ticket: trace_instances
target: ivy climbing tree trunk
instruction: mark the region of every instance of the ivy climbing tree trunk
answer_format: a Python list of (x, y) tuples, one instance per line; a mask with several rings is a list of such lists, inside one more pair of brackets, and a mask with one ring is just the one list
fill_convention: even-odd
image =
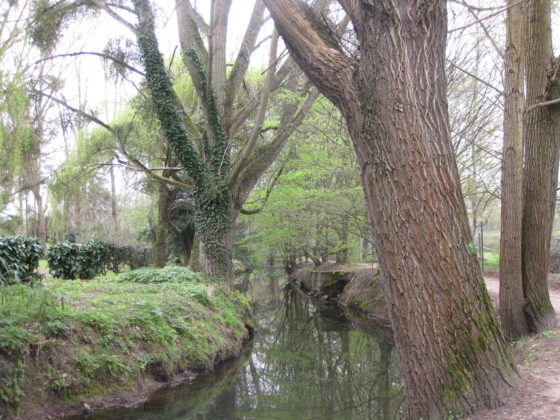
[[(276, 48), (278, 35), (272, 35), (270, 61), (265, 82), (259, 95), (244, 104), (237, 103), (249, 64), (249, 59), (256, 46), (257, 36), (264, 22), (264, 6), (261, 0), (257, 0), (241, 47), (230, 74), (226, 78), (225, 38), (230, 0), (216, 0), (211, 10), (211, 24), (207, 25), (188, 0), (176, 1), (182, 55), (197, 93), (203, 117), (200, 130), (185, 113), (171, 86), (155, 37), (153, 15), (149, 0), (133, 0), (139, 24), (129, 26), (136, 34), (145, 69), (145, 76), (162, 129), (177, 161), (185, 170), (193, 187), (195, 229), (201, 244), (200, 260), (203, 271), (208, 275), (232, 279), (231, 250), (233, 242), (233, 225), (239, 214), (243, 212), (243, 205), (251, 191), (279, 154), (291, 135), (302, 122), (318, 95), (309, 83), (300, 83), (301, 71), (289, 60), (279, 66)], [(291, 99), (279, 99), (275, 105), (279, 107), (280, 123), (271, 134), (263, 135), (269, 97), (283, 87), (305, 99), (301, 102)], [(253, 127), (243, 127), (248, 119), (253, 119)]]
[(320, 17), (310, 18), (309, 8), (301, 0), (264, 0), (292, 56), (311, 80), (344, 114), (357, 154), (379, 261), (405, 385), (408, 419), (440, 419), (449, 416), (460, 416), (503, 404), (513, 388), (518, 376), (493, 311), (477, 261), (467, 250), (472, 241), (449, 133), (445, 77), (446, 1), (416, 1), (396, 0), (391, 2), (338, 0), (351, 19), (357, 35), (359, 62), (347, 56), (334, 38), (318, 24)]
[(526, 303), (525, 307), (528, 325), (533, 332), (551, 328), (556, 321), (548, 290), (548, 276), (550, 245), (556, 198), (560, 144), (560, 103), (547, 106), (542, 104), (559, 98), (560, 70), (560, 60), (553, 58), (551, 24), (551, 2), (547, 0), (534, 0), (528, 3), (527, 24), (526, 84), (527, 94), (526, 104), (525, 151), (525, 178), (524, 183), (525, 195), (522, 238), (523, 290)]
[(171, 85), (155, 34), (153, 13), (148, 0), (134, 0), (135, 11), (140, 21), (136, 29), (138, 43), (145, 69), (147, 85), (150, 91), (156, 113), (165, 135), (178, 162), (182, 164), (193, 183), (194, 211), (195, 225), (208, 262), (203, 268), (208, 276), (232, 280), (231, 261), (225, 242), (225, 236), (229, 229), (228, 211), (230, 198), (227, 182), (229, 171), (229, 159), (228, 142), (220, 122), (213, 94), (207, 86), (205, 73), (195, 54), (191, 51), (193, 61), (197, 69), (199, 81), (205, 93), (204, 98), (213, 144), (204, 150), (209, 157), (207, 163), (202, 160), (194, 146), (194, 141), (186, 129), (183, 117), (180, 112), (181, 107)]

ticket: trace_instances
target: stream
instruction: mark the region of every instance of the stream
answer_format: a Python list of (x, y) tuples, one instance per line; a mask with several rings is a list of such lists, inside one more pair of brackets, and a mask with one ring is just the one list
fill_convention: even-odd
[(87, 417), (88, 420), (144, 420), (287, 419), (371, 419), (388, 420), (403, 418), (403, 393), (396, 354), (390, 332), (373, 326), (370, 320), (346, 314), (336, 305), (317, 302), (290, 286), (283, 278), (263, 277), (251, 280), (247, 293), (255, 309), (257, 333), (253, 341), (246, 346), (240, 358), (221, 364), (211, 375), (204, 375), (173, 389), (163, 389), (156, 392), (142, 406), (132, 409), (113, 409), (101, 411)]

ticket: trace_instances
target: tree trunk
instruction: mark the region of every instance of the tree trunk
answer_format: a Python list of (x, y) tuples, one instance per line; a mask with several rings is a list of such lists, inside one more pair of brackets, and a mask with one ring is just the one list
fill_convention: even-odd
[(349, 261), (349, 257), (348, 234), (348, 226), (347, 221), (342, 221), (343, 225), (341, 228), (337, 229), (337, 233), (339, 242), (338, 246), (339, 248), (336, 254), (336, 264), (347, 264)]
[(172, 195), (167, 186), (162, 183), (158, 184), (158, 214), (156, 230), (156, 235), (154, 245), (154, 263), (156, 267), (165, 267), (167, 260), (167, 240), (170, 222), (170, 209), (172, 202)]
[(552, 59), (551, 22), (550, 0), (533, 0), (528, 4), (527, 23), (527, 59), (526, 63), (527, 79), (526, 85), (527, 89), (525, 178), (524, 182), (525, 194), (522, 237), (523, 267), (523, 291), (526, 302), (526, 314), (529, 327), (533, 332), (551, 328), (555, 323), (555, 314), (550, 299), (547, 282), (548, 278), (549, 256), (558, 174), (558, 159), (560, 136), (557, 123), (560, 111), (558, 106), (530, 108), (534, 105), (552, 99), (551, 95), (558, 97), (558, 91), (554, 92), (554, 86), (558, 84), (558, 71), (549, 81), (549, 76), (553, 76)]
[(114, 172), (114, 168), (111, 163), (109, 168), (111, 187), (111, 216), (114, 228), (117, 233), (120, 229), (120, 225), (118, 215), (117, 201), (116, 186), (115, 176)]
[(200, 272), (201, 270), (200, 259), (200, 254), (201, 244), (199, 238), (195, 235), (193, 243), (192, 250), (188, 264), (189, 269), (194, 272)]
[(295, 0), (264, 0), (294, 58), (318, 88), (336, 104), (344, 115), (357, 153), (384, 284), (405, 386), (408, 419), (440, 419), (450, 415), (464, 415), (503, 404), (511, 392), (518, 377), (489, 300), (478, 263), (468, 251), (468, 245), (472, 240), (449, 133), (445, 77), (446, 5), (444, 1), (355, 2), (346, 0), (340, 2), (352, 19), (359, 42), (360, 62), (355, 62), (324, 41), (302, 11), (302, 2)]
[[(523, 5), (508, 8), (506, 24), (506, 41), (504, 83), (505, 87), (504, 110), (504, 136), (502, 156), (501, 213), (500, 262), (500, 276), (499, 307), (501, 324), (507, 340), (514, 340), (528, 333), (528, 325), (525, 318), (522, 279), (522, 251), (521, 243), (523, 200), (523, 117), (524, 105), (523, 38), (525, 34), (523, 12)], [(516, 4), (517, 0), (508, 0), (508, 7)]]

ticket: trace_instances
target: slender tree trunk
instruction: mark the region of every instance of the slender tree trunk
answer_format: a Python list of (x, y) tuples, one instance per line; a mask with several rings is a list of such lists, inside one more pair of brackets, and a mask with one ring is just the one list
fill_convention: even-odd
[(523, 267), (523, 292), (525, 297), (527, 321), (532, 332), (551, 328), (555, 323), (555, 316), (548, 290), (548, 278), (549, 256), (558, 174), (558, 157), (560, 141), (560, 133), (555, 122), (559, 117), (559, 107), (539, 107), (532, 110), (532, 106), (550, 99), (551, 94), (557, 97), (558, 92), (554, 93), (554, 86), (558, 84), (559, 76), (557, 70), (552, 67), (553, 62), (551, 32), (551, 2), (547, 0), (534, 0), (528, 3), (527, 23), (527, 59), (526, 63), (527, 81), (527, 92), (525, 178), (524, 182), (525, 194), (522, 237)]
[(115, 231), (120, 231), (120, 225), (119, 221), (117, 203), (116, 184), (115, 180), (114, 167), (110, 164), (109, 168), (111, 187), (111, 214), (113, 225)]
[(195, 243), (195, 234), (194, 225), (186, 228), (182, 235), (182, 239), (184, 250), (184, 265), (186, 266), (189, 264)]
[(156, 236), (154, 244), (154, 263), (156, 267), (165, 267), (167, 260), (167, 240), (170, 222), (170, 209), (172, 202), (172, 195), (167, 186), (162, 183), (158, 184), (158, 214), (156, 230)]
[(449, 132), (445, 77), (446, 5), (444, 1), (421, 1), (363, 2), (339, 1), (353, 20), (360, 48), (360, 61), (355, 63), (324, 41), (302, 11), (302, 3), (296, 0), (264, 0), (294, 58), (311, 79), (339, 108), (344, 115), (357, 153), (378, 255), (405, 386), (408, 419), (441, 419), (449, 415), (463, 415), (503, 404), (513, 389), (518, 376), (493, 311), (477, 261), (468, 251), (468, 244), (472, 241)]
[(337, 231), (339, 242), (339, 249), (336, 253), (336, 264), (347, 264), (349, 260), (348, 232), (348, 225), (346, 221), (344, 221), (343, 226), (339, 229)]
[(502, 156), (501, 215), (500, 262), (500, 286), (499, 307), (501, 324), (507, 340), (514, 340), (528, 333), (528, 325), (525, 317), (522, 281), (522, 251), (521, 242), (523, 203), (523, 120), (524, 103), (523, 38), (525, 36), (523, 8), (516, 0), (508, 0), (508, 6), (515, 6), (508, 9), (506, 23), (506, 41), (504, 83), (505, 87), (504, 110), (504, 136)]
[(200, 257), (201, 244), (199, 238), (195, 235), (193, 243), (192, 250), (188, 264), (188, 267), (194, 272), (201, 272)]
[[(476, 144), (473, 142), (471, 149), (471, 157), (472, 179), (473, 183), (475, 186), (478, 181), (478, 168), (477, 166), (478, 152)], [(475, 193), (473, 194), (471, 199), (472, 221), (472, 234), (476, 235), (477, 228), (478, 222), (478, 206)]]

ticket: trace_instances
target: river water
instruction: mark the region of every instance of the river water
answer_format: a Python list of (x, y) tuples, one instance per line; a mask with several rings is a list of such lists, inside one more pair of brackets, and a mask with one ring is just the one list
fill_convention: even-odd
[(257, 334), (238, 359), (222, 364), (211, 375), (197, 378), (176, 388), (157, 391), (143, 406), (133, 409), (107, 410), (88, 417), (95, 420), (176, 420), (265, 419), (269, 420), (330, 419), (372, 419), (386, 420), (403, 418), (403, 395), (396, 354), (389, 331), (374, 326), (372, 321), (343, 313), (337, 306), (316, 302), (290, 286), (283, 279), (263, 277), (252, 281), (248, 293), (255, 309)]

